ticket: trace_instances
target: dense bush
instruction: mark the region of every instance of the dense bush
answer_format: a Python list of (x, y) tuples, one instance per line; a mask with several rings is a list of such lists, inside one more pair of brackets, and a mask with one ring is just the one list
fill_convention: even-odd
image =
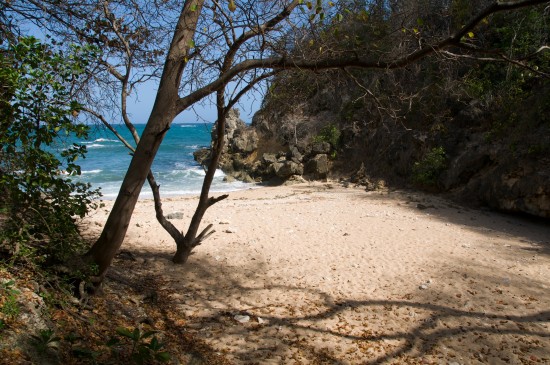
[(427, 152), (421, 160), (414, 163), (412, 175), (414, 182), (426, 186), (436, 186), (439, 177), (446, 167), (446, 155), (443, 147), (436, 147)]
[(0, 55), (0, 82), (2, 86), (0, 117), (0, 187), (2, 198), (3, 214), (8, 217), (2, 228), (1, 250), (16, 256), (33, 254), (34, 260), (63, 261), (78, 250), (81, 241), (75, 219), (84, 216), (99, 193), (90, 189), (88, 184), (73, 181), (72, 177), (80, 174), (80, 168), (77, 163), (78, 158), (85, 158), (86, 146), (76, 144), (66, 145), (69, 137), (85, 138), (89, 128), (75, 119), (81, 107), (77, 101), (75, 91), (81, 78), (85, 76), (84, 70), (93, 54), (91, 50), (72, 47), (69, 54), (53, 51), (51, 47), (41, 43), (35, 38), (21, 38), (16, 44), (9, 44)]

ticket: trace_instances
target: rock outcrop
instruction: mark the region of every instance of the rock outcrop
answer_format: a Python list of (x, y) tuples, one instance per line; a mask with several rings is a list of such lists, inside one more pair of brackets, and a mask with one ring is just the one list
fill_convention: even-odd
[[(275, 179), (283, 182), (288, 180), (299, 181), (298, 176), (305, 176), (312, 179), (326, 179), (329, 172), (330, 161), (328, 155), (334, 149), (328, 142), (321, 142), (303, 143), (299, 145), (285, 145), (281, 143), (270, 143), (270, 147), (265, 145), (266, 137), (254, 125), (248, 126), (240, 119), (238, 110), (231, 110), (227, 118), (223, 152), (219, 165), (223, 172), (227, 175), (226, 180), (231, 181), (235, 179), (247, 182), (260, 182)], [(210, 148), (204, 148), (194, 152), (194, 159), (202, 165), (207, 165), (210, 157)], [(218, 135), (214, 127), (212, 133), (213, 140)]]

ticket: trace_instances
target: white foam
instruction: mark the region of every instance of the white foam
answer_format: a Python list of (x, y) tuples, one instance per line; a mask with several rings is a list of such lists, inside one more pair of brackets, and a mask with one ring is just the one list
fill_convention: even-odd
[(89, 144), (85, 147), (90, 148), (101, 148), (106, 147), (105, 145), (94, 143), (90, 144)]

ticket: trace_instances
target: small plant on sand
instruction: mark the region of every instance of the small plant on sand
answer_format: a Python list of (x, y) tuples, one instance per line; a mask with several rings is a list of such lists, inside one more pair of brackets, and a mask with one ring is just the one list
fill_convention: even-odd
[(148, 364), (154, 361), (159, 362), (166, 362), (170, 360), (170, 354), (163, 350), (164, 344), (158, 340), (156, 335), (157, 331), (151, 331), (141, 332), (139, 328), (132, 330), (123, 327), (119, 327), (115, 330), (118, 336), (110, 340), (107, 344), (112, 350), (115, 356), (122, 360), (128, 360), (138, 365)]

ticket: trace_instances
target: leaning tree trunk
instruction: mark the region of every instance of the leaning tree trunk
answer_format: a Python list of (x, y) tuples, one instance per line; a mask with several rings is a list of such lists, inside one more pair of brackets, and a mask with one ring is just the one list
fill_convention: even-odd
[(204, 0), (186, 0), (179, 18), (164, 67), (153, 109), (134, 154), (116, 200), (101, 234), (99, 238), (88, 252), (86, 256), (99, 266), (99, 279), (103, 278), (114, 257), (122, 244), (128, 228), (135, 205), (161, 143), (172, 122), (177, 114), (177, 102), (179, 98), (178, 90), (189, 51), (188, 47), (192, 40)]

